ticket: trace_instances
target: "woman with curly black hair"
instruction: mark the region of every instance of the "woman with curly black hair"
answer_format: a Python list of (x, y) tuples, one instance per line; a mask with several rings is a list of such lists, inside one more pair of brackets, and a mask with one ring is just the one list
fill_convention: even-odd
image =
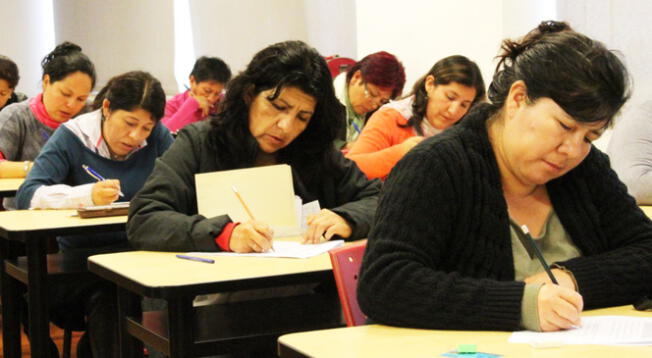
[(344, 120), (344, 110), (336, 98), (326, 63), (316, 50), (299, 41), (288, 41), (269, 46), (256, 54), (244, 72), (235, 77), (229, 84), (220, 114), (210, 122), (199, 122), (184, 128), (171, 148), (157, 163), (152, 174), (142, 190), (131, 202), (130, 217), (127, 227), (129, 240), (134, 247), (142, 249), (176, 251), (214, 251), (261, 252), (271, 248), (272, 233), (266, 223), (252, 220), (244, 223), (233, 223), (227, 214), (209, 218), (198, 214), (194, 175), (200, 173), (286, 163), (292, 167), (295, 192), (304, 202), (318, 200), (325, 209), (310, 219), (305, 241), (316, 242), (323, 236), (328, 240), (335, 236), (347, 239), (357, 239), (367, 236), (376, 206), (380, 183), (367, 180), (354, 163), (344, 159), (332, 144)]

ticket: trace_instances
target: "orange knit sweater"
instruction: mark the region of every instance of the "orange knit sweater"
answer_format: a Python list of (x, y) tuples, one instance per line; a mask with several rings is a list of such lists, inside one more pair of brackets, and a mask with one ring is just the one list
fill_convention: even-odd
[(378, 178), (385, 179), (395, 165), (407, 152), (406, 148), (400, 145), (405, 140), (416, 135), (415, 130), (411, 127), (401, 127), (398, 125), (405, 125), (409, 119), (404, 117), (396, 110), (392, 108), (381, 108), (371, 116), (358, 138), (346, 156), (348, 158), (356, 162), (358, 166), (366, 175), (369, 179)]

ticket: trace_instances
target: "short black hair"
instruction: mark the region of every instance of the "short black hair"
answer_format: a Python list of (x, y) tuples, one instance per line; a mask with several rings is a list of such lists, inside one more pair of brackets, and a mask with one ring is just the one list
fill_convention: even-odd
[(210, 57), (202, 56), (196, 60), (190, 75), (194, 77), (196, 82), (213, 81), (224, 84), (227, 84), (231, 77), (231, 71), (229, 67), (222, 59), (215, 57)]
[(19, 81), (19, 73), (17, 65), (9, 58), (5, 56), (0, 55), (0, 79), (4, 79), (8, 82), (9, 88), (14, 89), (17, 85)]

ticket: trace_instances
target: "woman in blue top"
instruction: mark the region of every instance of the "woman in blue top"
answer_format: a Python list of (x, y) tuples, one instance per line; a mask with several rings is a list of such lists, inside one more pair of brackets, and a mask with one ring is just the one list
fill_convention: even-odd
[[(158, 123), (164, 112), (165, 96), (159, 81), (146, 72), (133, 71), (113, 78), (99, 93), (94, 103), (95, 111), (88, 113), (66, 123), (52, 136), (36, 159), (33, 167), (17, 194), (17, 204), (20, 209), (37, 208), (75, 208), (92, 205), (107, 205), (119, 199), (127, 201), (141, 188), (154, 166), (155, 161), (174, 141), (168, 130)], [(116, 348), (115, 299), (113, 289), (98, 281), (67, 282), (51, 287), (51, 316), (55, 323), (70, 322), (72, 316), (87, 316), (87, 331), (94, 357), (112, 357)], [(58, 238), (63, 253), (72, 253), (88, 249), (108, 251), (128, 248), (125, 232)], [(83, 169), (84, 164), (109, 180), (97, 181)], [(79, 314), (81, 306), (84, 312)]]

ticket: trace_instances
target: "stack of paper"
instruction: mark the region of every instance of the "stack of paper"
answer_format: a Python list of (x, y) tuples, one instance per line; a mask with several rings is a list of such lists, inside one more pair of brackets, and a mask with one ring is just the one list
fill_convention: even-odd
[(223, 252), (193, 252), (187, 254), (192, 256), (196, 255), (207, 256), (234, 256), (257, 257), (274, 257), (297, 258), (306, 258), (318, 255), (327, 252), (332, 249), (343, 245), (343, 240), (333, 240), (318, 244), (302, 244), (297, 242), (281, 241), (273, 241), (273, 247), (274, 251), (270, 251), (262, 253), (245, 253)]
[(526, 331), (514, 332), (509, 339), (509, 343), (528, 343), (534, 346), (557, 346), (571, 344), (590, 344), (613, 345), (652, 345), (652, 317), (606, 316), (593, 316), (589, 317), (583, 317), (581, 326), (577, 328), (563, 331), (551, 332), (538, 332)]

